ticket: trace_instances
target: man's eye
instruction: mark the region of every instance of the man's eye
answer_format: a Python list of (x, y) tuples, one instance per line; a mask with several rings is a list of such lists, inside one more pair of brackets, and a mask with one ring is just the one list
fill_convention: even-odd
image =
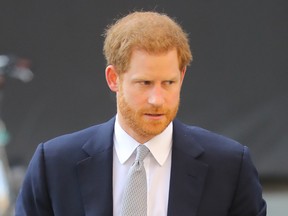
[(140, 84), (145, 85), (150, 85), (151, 83), (151, 81), (140, 81)]
[(175, 84), (174, 83), (174, 81), (170, 80), (166, 81), (165, 80), (164, 84), (169, 85)]

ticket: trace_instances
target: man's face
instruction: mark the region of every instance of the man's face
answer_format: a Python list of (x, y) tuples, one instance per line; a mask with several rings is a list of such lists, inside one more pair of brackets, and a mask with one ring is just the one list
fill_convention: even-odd
[(117, 106), (120, 125), (128, 134), (141, 143), (145, 142), (162, 132), (175, 117), (177, 113), (179, 104), (181, 87), (185, 72), (185, 70), (181, 71), (179, 69), (179, 65), (176, 48), (166, 53), (157, 55), (151, 55), (146, 52), (137, 50), (133, 51), (131, 58), (129, 69), (118, 78), (119, 87), (117, 93)]

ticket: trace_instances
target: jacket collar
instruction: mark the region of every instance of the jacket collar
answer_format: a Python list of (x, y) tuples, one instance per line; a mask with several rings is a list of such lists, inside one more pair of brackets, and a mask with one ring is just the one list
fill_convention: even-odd
[(177, 120), (175, 120), (173, 126), (174, 124), (173, 136), (172, 159), (171, 171), (170, 184), (169, 199), (168, 208), (168, 216), (172, 216), (176, 215), (179, 216), (183, 215), (187, 215), (187, 213), (192, 216), (196, 216), (198, 208), (202, 195), (204, 189), (205, 181), (208, 169), (208, 165), (198, 160), (204, 153), (203, 147), (194, 139), (193, 133), (193, 127), (188, 126), (184, 124)]
[[(181, 214), (187, 215), (187, 211), (192, 216), (196, 215), (198, 207), (200, 203), (201, 196), (203, 192), (205, 179), (207, 174), (208, 165), (198, 160), (204, 152), (202, 146), (195, 140), (192, 132), (193, 128), (184, 124), (177, 120), (173, 121), (173, 136), (172, 159), (170, 185), (168, 209), (168, 216), (181, 216)], [(77, 169), (80, 187), (86, 215), (113, 215), (113, 191), (112, 187), (113, 157), (113, 138), (115, 118), (112, 118), (111, 120), (103, 124), (96, 126), (95, 133), (83, 146), (83, 151), (87, 153), (87, 158), (81, 161), (77, 165)]]
[(80, 191), (85, 211), (85, 215), (90, 216), (98, 215), (102, 215), (113, 216), (113, 200), (112, 179), (113, 151), (113, 135), (115, 118), (112, 118), (111, 120), (103, 124), (97, 126), (93, 135), (82, 147), (83, 151), (87, 153), (87, 158), (78, 162), (77, 167), (77, 172), (79, 181)]

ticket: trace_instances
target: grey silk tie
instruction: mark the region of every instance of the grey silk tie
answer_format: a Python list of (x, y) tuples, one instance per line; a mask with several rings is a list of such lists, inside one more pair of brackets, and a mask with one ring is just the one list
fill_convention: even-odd
[(147, 185), (146, 174), (143, 162), (144, 159), (149, 152), (149, 149), (143, 145), (139, 145), (137, 148), (137, 152), (136, 159), (133, 164), (129, 171), (127, 178), (126, 185), (124, 189), (122, 207), (121, 212), (121, 216), (147, 216)]

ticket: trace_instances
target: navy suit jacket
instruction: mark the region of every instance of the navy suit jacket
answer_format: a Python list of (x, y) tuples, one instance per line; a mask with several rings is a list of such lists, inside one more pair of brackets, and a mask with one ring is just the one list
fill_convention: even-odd
[[(103, 124), (97, 125), (81, 131), (59, 137), (39, 145), (29, 165), (26, 176), (16, 202), (16, 216), (39, 216), (113, 216), (113, 195), (112, 186), (113, 134), (115, 118)], [(168, 216), (266, 216), (266, 205), (262, 197), (262, 192), (257, 172), (252, 163), (247, 148), (232, 140), (200, 128), (186, 125), (175, 119), (173, 123), (173, 135), (172, 158), (168, 209)]]

